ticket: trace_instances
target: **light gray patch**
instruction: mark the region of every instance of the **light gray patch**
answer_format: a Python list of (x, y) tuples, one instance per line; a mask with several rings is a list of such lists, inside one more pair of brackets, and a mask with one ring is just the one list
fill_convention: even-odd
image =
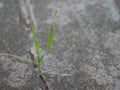
[(84, 31), (85, 35), (93, 44), (97, 42), (98, 40), (98, 38), (95, 32), (96, 30), (92, 28), (90, 29), (85, 29)]
[(92, 79), (95, 79), (97, 81), (98, 85), (103, 85), (112, 84), (113, 83), (113, 79), (112, 76), (108, 75), (107, 74), (104, 68), (99, 68), (98, 70), (94, 67), (89, 65), (85, 65), (80, 69), (87, 73), (89, 74), (87, 75), (90, 75)]
[(118, 65), (117, 67), (113, 66), (109, 66), (108, 68), (110, 72), (110, 75), (113, 77), (119, 77), (120, 73), (120, 70), (117, 69)]
[(105, 47), (108, 48), (112, 49), (111, 50), (111, 53), (117, 57), (118, 58), (119, 58), (120, 52), (120, 31), (115, 32), (117, 33), (113, 33), (109, 32), (109, 33), (106, 37)]
[(116, 80), (116, 89), (114, 90), (120, 90), (120, 80), (116, 79), (115, 82)]
[(107, 1), (104, 6), (107, 8), (109, 8), (109, 10), (107, 12), (108, 15), (107, 16), (111, 18), (115, 21), (119, 21), (120, 19), (119, 10), (117, 9), (113, 0), (107, 0)]
[(0, 8), (1, 10), (4, 6), (4, 5), (1, 1), (0, 3)]
[(119, 11), (116, 7), (115, 2), (114, 4), (114, 0), (99, 0), (96, 2), (100, 4), (105, 8), (103, 9), (107, 12), (104, 13), (108, 16), (106, 17), (113, 19), (115, 21), (119, 21), (120, 19)]

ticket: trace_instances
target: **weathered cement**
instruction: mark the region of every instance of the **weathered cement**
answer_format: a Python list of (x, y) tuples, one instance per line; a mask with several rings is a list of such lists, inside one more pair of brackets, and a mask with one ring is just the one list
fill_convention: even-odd
[[(63, 77), (51, 75), (46, 76), (50, 86), (50, 90), (120, 90), (120, 42), (119, 44), (120, 38), (120, 0), (31, 0), (33, 7), (33, 11), (38, 28), (37, 32), (38, 36), (43, 52), (44, 52), (45, 45), (47, 40), (47, 36), (49, 28), (51, 21), (51, 14), (56, 8), (60, 8), (59, 13), (55, 20), (54, 27), (55, 25), (55, 31), (54, 40), (48, 55), (47, 55), (42, 63), (42, 69), (47, 69), (54, 70), (61, 73), (70, 73), (74, 75), (71, 77)], [(24, 35), (16, 31), (16, 29), (23, 28), (17, 24), (16, 17), (18, 17), (17, 10), (17, 5), (14, 0), (8, 1), (10, 0), (1, 0), (0, 9), (0, 20), (4, 23), (0, 23), (1, 30), (0, 31), (0, 50), (3, 52), (15, 52), (17, 55), (16, 51), (22, 50), (18, 54), (22, 54), (25, 50), (26, 46), (24, 39)], [(2, 58), (0, 62), (1, 66), (0, 79), (0, 84), (1, 90), (11, 90), (7, 88), (18, 90), (18, 89), (31, 90), (39, 90), (38, 82), (32, 78), (28, 79), (22, 79), (27, 77), (27, 76), (31, 77), (33, 75), (35, 78), (31, 65), (26, 64), (17, 62), (11, 61), (8, 62), (9, 58)], [(11, 39), (12, 37), (11, 44), (8, 39), (11, 35)], [(20, 44), (15, 42), (21, 40)], [(19, 45), (24, 45), (24, 47), (20, 47)], [(18, 78), (20, 74), (21, 78), (20, 80)], [(11, 32), (7, 29), (14, 30)], [(14, 15), (13, 12), (17, 12)], [(10, 47), (10, 50), (6, 49)], [(31, 79), (33, 80), (31, 84)], [(20, 30), (22, 33), (24, 32)]]
[[(21, 20), (20, 19), (20, 14), (18, 6), (18, 4), (17, 0), (0, 0), (0, 53), (8, 53), (15, 54), (23, 56), (26, 56), (28, 52), (27, 53), (28, 45), (28, 40), (25, 34), (24, 27)], [(38, 81), (36, 77), (38, 75), (33, 70), (32, 65), (27, 64), (14, 59), (15, 58), (5, 57), (1, 57), (0, 60), (0, 90), (38, 90), (40, 86)]]

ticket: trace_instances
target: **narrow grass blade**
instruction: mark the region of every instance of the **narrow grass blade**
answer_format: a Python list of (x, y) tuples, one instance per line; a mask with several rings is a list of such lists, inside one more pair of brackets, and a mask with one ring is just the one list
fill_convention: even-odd
[(31, 30), (34, 38), (35, 36), (36, 38), (36, 33), (35, 29), (33, 25), (31, 25)]
[(72, 76), (72, 74), (61, 74), (51, 70), (45, 70), (47, 71), (42, 71), (42, 74), (49, 74), (62, 76)]
[(46, 48), (46, 51), (47, 53), (51, 45), (53, 38), (53, 34), (54, 30), (53, 25), (51, 25), (50, 30), (48, 37)]
[(9, 56), (17, 59), (23, 62), (34, 63), (32, 64), (37, 64), (37, 62), (34, 62), (30, 60), (17, 55), (13, 54), (1, 53), (0, 52), (0, 56)]
[(31, 28), (34, 39), (34, 46), (36, 50), (37, 54), (40, 54), (40, 48), (37, 40), (36, 31), (33, 25), (31, 25)]
[(44, 57), (44, 55), (41, 55), (40, 61), (42, 61)]
[(35, 40), (34, 38), (34, 46), (36, 50), (37, 54), (40, 54), (40, 50), (39, 45), (36, 38)]
[(42, 73), (41, 72), (40, 67), (41, 58), (40, 57), (40, 49), (39, 44), (37, 40), (36, 31), (33, 25), (32, 24), (31, 28), (34, 39), (33, 44), (34, 42), (34, 48), (36, 49), (38, 60), (37, 67), (38, 65), (38, 74)]
[(46, 47), (46, 51), (47, 53), (51, 45), (53, 38), (54, 27), (53, 26), (53, 21), (55, 18), (58, 12), (58, 9), (53, 13), (52, 18), (52, 23), (50, 27), (50, 32), (49, 33), (47, 42)]
[(59, 9), (57, 7), (57, 10), (53, 13), (52, 18), (54, 20), (57, 14)]

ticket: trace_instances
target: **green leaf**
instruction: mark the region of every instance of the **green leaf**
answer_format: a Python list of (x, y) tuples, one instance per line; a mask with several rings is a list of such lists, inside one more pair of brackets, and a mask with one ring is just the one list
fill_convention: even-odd
[(62, 76), (72, 76), (72, 74), (61, 74), (51, 70), (45, 70), (47, 71), (42, 71), (41, 74), (49, 74)]
[(38, 55), (40, 54), (40, 49), (39, 44), (37, 40), (36, 31), (33, 25), (31, 25), (31, 28), (34, 39), (33, 44), (34, 42), (34, 48), (35, 48)]
[(40, 59), (42, 61), (44, 57), (44, 55), (42, 55)]
[(40, 55), (42, 56), (37, 58), (39, 58), (38, 61), (39, 63), (43, 60), (44, 56), (45, 55)]
[(57, 73), (51, 70), (45, 70), (47, 71), (42, 71), (42, 74), (57, 74)]
[(47, 42), (46, 47), (46, 51), (47, 53), (51, 45), (53, 38), (53, 34), (54, 30), (53, 25), (53, 21), (56, 16), (58, 12), (58, 9), (53, 13), (52, 18), (52, 23), (50, 27), (50, 32), (49, 33)]
[(34, 38), (34, 46), (36, 50), (37, 54), (40, 54), (40, 50), (39, 45), (36, 38), (35, 40)]
[(37, 62), (34, 62), (30, 60), (17, 55), (13, 54), (1, 53), (0, 52), (0, 56), (9, 56), (17, 59), (21, 61), (30, 63), (37, 64)]
[(35, 48), (37, 53), (38, 61), (37, 66), (38, 64), (38, 72), (40, 75), (41, 70), (40, 69), (40, 60), (41, 62), (40, 55), (40, 49), (39, 44), (37, 40), (36, 31), (33, 25), (32, 24), (31, 28), (34, 39), (33, 44), (34, 42), (34, 48)]
[(53, 25), (51, 25), (50, 30), (48, 37), (46, 48), (46, 51), (47, 53), (51, 45), (53, 38), (53, 34), (54, 30)]
[(31, 29), (32, 31), (33, 37), (36, 37), (36, 31), (33, 25), (31, 25)]
[(58, 12), (59, 8), (57, 8), (57, 10), (53, 13), (52, 18), (53, 20), (55, 18)]

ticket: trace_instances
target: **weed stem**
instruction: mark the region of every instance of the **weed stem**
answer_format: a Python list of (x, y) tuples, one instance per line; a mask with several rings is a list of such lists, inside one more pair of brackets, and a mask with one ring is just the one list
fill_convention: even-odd
[(38, 74), (40, 75), (38, 76), (43, 85), (44, 90), (49, 90), (49, 87), (47, 81), (43, 75), (42, 74)]

